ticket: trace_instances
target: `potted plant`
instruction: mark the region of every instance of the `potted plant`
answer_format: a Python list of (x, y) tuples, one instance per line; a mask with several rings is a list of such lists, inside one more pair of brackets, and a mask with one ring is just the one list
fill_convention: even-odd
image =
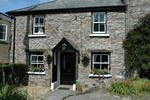
[(99, 71), (95, 68), (93, 69), (92, 70), (93, 74), (97, 74), (98, 72)]
[(106, 68), (102, 69), (104, 70), (104, 74), (106, 75), (109, 74), (108, 71), (108, 69)]
[(84, 67), (87, 67), (89, 63), (89, 55), (86, 53), (82, 53), (81, 56), (82, 56), (82, 60), (81, 60)]
[(89, 57), (87, 53), (82, 53), (82, 55), (81, 55), (83, 59), (88, 58)]
[(48, 58), (49, 57), (51, 57), (51, 53), (47, 51), (43, 53), (44, 56)]
[(77, 82), (77, 91), (80, 91), (78, 92), (82, 91), (82, 87), (79, 82), (78, 84)]

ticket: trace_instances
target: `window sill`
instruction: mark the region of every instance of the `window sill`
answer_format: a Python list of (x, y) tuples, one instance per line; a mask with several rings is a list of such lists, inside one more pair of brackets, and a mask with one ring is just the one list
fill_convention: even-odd
[(44, 34), (40, 34), (42, 35), (28, 35), (28, 37), (46, 37), (46, 35)]
[(45, 75), (45, 72), (29, 72), (31, 71), (27, 72), (27, 74), (31, 74), (38, 75)]
[(0, 43), (7, 44), (9, 44), (4, 40), (0, 40)]
[(91, 34), (88, 36), (98, 36), (105, 37), (109, 37), (109, 34)]
[[(97, 77), (98, 79), (98, 76), (101, 76), (102, 78), (102, 75), (97, 75), (98, 74), (94, 75), (95, 74), (89, 74), (89, 77)], [(107, 78), (112, 77), (112, 75), (110, 74), (105, 75), (103, 76)]]

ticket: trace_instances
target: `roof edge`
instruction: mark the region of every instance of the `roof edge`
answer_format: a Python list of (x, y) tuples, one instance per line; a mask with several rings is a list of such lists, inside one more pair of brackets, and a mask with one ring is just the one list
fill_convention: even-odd
[[(121, 7), (125, 9), (126, 9), (126, 6), (128, 5), (118, 5), (114, 6), (102, 6), (98, 7), (100, 6), (96, 7), (87, 7), (73, 8), (69, 8), (69, 10), (71, 10), (75, 11), (79, 9), (86, 9), (87, 12), (87, 8), (89, 10), (94, 10), (92, 9), (97, 10), (103, 9), (102, 10), (104, 9), (102, 8), (113, 8), (111, 9), (116, 8), (120, 8)], [(62, 10), (68, 10), (68, 8), (64, 8), (66, 9), (49, 9), (41, 10), (27, 11), (16, 11), (18, 12), (14, 11), (9, 11), (5, 13), (9, 15), (12, 13), (17, 13), (15, 14), (19, 13), (17, 14), (21, 13), (28, 12), (26, 13), (31, 12), (45, 11), (55, 11), (59, 10), (57, 11)], [(82, 10), (82, 12), (83, 12), (83, 11)]]

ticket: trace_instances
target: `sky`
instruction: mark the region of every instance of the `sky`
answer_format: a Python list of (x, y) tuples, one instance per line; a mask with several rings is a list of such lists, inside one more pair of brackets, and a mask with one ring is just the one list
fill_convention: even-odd
[(34, 5), (47, 2), (51, 1), (53, 0), (0, 0), (0, 12), (5, 13), (8, 11), (9, 11), (22, 8)]

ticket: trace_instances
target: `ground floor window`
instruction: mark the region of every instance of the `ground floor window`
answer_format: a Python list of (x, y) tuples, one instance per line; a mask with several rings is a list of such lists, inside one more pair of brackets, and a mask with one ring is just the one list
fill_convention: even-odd
[(44, 56), (42, 52), (38, 53), (31, 53), (30, 56), (30, 66), (33, 67), (40, 67), (40, 66), (44, 67)]
[(110, 54), (106, 53), (92, 53), (92, 69), (96, 68), (97, 69), (104, 69), (104, 68), (108, 69), (109, 68), (110, 60)]

